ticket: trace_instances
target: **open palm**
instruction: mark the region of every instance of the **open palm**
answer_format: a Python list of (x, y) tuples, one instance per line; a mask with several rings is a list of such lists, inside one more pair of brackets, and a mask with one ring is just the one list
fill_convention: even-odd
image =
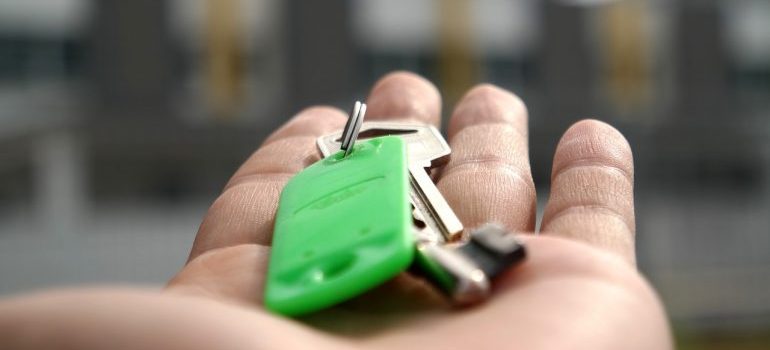
[[(163, 291), (112, 288), (50, 292), (0, 301), (0, 348), (118, 348), (161, 349), (350, 348), (364, 347), (381, 348), (664, 349), (672, 347), (664, 311), (654, 292), (635, 269), (633, 189), (633, 162), (630, 148), (621, 134), (604, 123), (588, 120), (577, 123), (564, 134), (554, 157), (551, 191), (539, 234), (535, 236), (536, 195), (528, 158), (527, 112), (522, 102), (510, 93), (487, 84), (472, 89), (457, 105), (448, 126), (448, 139), (453, 151), (450, 162), (437, 174), (439, 188), (467, 228), (494, 221), (521, 235), (528, 248), (528, 259), (495, 281), (493, 297), (484, 304), (460, 310), (448, 307), (440, 296), (420, 280), (403, 275), (377, 289), (344, 304), (295, 321), (268, 313), (260, 306), (272, 234), (273, 218), (282, 187), (293, 174), (320, 159), (314, 142), (318, 136), (341, 129), (346, 119), (344, 112), (328, 107), (315, 107), (304, 110), (270, 136), (240, 168), (211, 207), (198, 232), (188, 263)], [(441, 100), (436, 88), (420, 77), (407, 73), (393, 73), (380, 80), (369, 93), (367, 120), (394, 120), (439, 125)]]

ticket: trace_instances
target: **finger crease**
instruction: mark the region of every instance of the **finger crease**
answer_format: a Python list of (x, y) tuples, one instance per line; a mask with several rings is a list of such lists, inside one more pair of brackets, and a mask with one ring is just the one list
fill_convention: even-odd
[(294, 172), (267, 172), (263, 173), (258, 173), (238, 176), (237, 178), (233, 178), (228, 182), (223, 190), (227, 190), (233, 187), (246, 184), (251, 184), (263, 182), (285, 181), (292, 177), (297, 173)]
[(554, 174), (555, 174), (552, 178), (552, 182), (561, 175), (571, 170), (578, 170), (584, 168), (591, 169), (593, 168), (613, 172), (620, 173), (624, 179), (633, 185), (633, 175), (627, 170), (615, 165), (608, 164), (605, 160), (601, 160), (598, 158), (586, 158), (579, 160), (573, 161), (568, 165), (558, 169)]
[[(520, 129), (514, 122), (508, 121), (484, 120), (463, 126), (450, 134), (450, 138), (457, 140), (463, 132), (469, 132), (473, 130), (473, 137), (499, 137), (499, 132), (509, 132), (514, 134), (506, 137), (512, 140), (527, 140), (528, 136), (526, 132)], [(495, 131), (486, 131), (491, 129), (489, 128), (494, 128)], [(477, 130), (482, 128), (487, 128), (484, 130)]]
[(577, 204), (563, 207), (551, 214), (547, 221), (548, 223), (555, 221), (559, 218), (574, 213), (584, 211), (607, 215), (619, 219), (630, 233), (635, 236), (635, 230), (634, 225), (630, 223), (628, 218), (615, 208), (602, 204)]
[(504, 158), (495, 156), (488, 156), (486, 157), (468, 158), (450, 164), (444, 169), (444, 173), (442, 177), (446, 177), (458, 172), (467, 171), (478, 171), (478, 168), (487, 168), (491, 170), (501, 170), (510, 175), (525, 183), (534, 189), (534, 183), (528, 171)]

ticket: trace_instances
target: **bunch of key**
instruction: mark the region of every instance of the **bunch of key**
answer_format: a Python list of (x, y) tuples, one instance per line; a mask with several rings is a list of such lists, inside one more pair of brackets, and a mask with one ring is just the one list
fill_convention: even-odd
[(301, 315), (329, 307), (359, 295), (406, 271), (420, 275), (459, 305), (476, 303), (489, 296), (491, 280), (525, 257), (525, 248), (499, 225), (488, 224), (465, 233), (464, 227), (430, 177), (429, 170), (447, 163), (451, 150), (437, 129), (431, 126), (382, 122), (362, 122), (367, 105), (356, 101), (344, 130), (318, 138), (317, 144), (324, 158), (295, 175), (286, 185), (281, 195), (275, 221), (273, 244), (266, 281), (265, 306), (272, 311), (287, 315)]

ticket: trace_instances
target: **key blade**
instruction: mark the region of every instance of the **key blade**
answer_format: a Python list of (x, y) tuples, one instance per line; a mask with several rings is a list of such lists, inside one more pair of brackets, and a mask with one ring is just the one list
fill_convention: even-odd
[[(439, 192), (426, 172), (426, 169), (446, 163), (452, 150), (436, 128), (429, 125), (387, 122), (367, 122), (362, 125), (359, 135), (359, 139), (389, 135), (399, 136), (407, 143), (410, 175), (410, 189), (409, 193), (410, 201), (415, 210), (412, 217), (416, 223), (421, 223), (422, 227), (415, 227), (419, 234), (416, 238), (417, 241), (446, 242), (454, 242), (462, 239), (463, 227), (459, 220)], [(343, 140), (342, 131), (322, 136), (317, 139), (317, 145), (324, 157), (328, 157), (336, 151)]]
[[(448, 159), (451, 149), (439, 132), (435, 127), (428, 125), (409, 124), (405, 123), (377, 122), (364, 122), (361, 127), (359, 134), (359, 140), (387, 135), (394, 135), (403, 138), (407, 144), (409, 155), (409, 162), (422, 164), (426, 167), (436, 166), (444, 164)], [(339, 150), (342, 140), (342, 130), (334, 133), (322, 136), (317, 139), (317, 146), (325, 158)]]
[(424, 169), (419, 165), (409, 165), (410, 179), (410, 198), (415, 208), (421, 211), (422, 215), (425, 219), (426, 225), (432, 229), (441, 237), (441, 241), (446, 242), (454, 242), (462, 239), (463, 226), (452, 209)]
[(417, 223), (421, 223), (421, 225), (415, 225), (415, 241), (425, 243), (440, 243), (446, 241), (446, 235), (442, 225), (437, 221), (435, 216), (431, 214), (431, 209), (427, 206), (424, 200), (414, 186), (412, 178), (410, 182), (409, 196), (410, 202), (414, 208), (412, 212), (413, 222)]

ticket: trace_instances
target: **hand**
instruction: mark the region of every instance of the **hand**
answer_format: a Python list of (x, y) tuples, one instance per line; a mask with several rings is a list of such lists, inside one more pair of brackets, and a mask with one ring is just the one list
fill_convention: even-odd
[[(314, 107), (303, 111), (271, 135), (232, 177), (221, 196), (213, 203), (198, 232), (188, 263), (163, 292), (111, 288), (107, 289), (51, 292), (0, 302), (0, 348), (262, 349), (371, 347), (376, 348), (666, 349), (672, 346), (665, 313), (655, 293), (635, 269), (632, 153), (622, 134), (602, 122), (587, 120), (573, 125), (562, 137), (554, 158), (551, 191), (539, 235), (522, 234), (528, 248), (528, 260), (497, 279), (493, 296), (484, 304), (461, 310), (447, 308), (431, 289), (405, 275), (353, 301), (298, 321), (269, 314), (260, 306), (278, 197), (284, 184), (295, 173), (319, 159), (315, 138), (342, 128), (347, 118), (343, 112), (329, 107)], [(438, 186), (465, 226), (472, 228), (488, 222), (499, 222), (514, 232), (532, 233), (535, 227), (536, 195), (528, 158), (527, 112), (521, 100), (505, 90), (483, 84), (469, 91), (456, 107), (449, 123), (448, 138), (453, 151), (450, 161), (438, 176)], [(377, 83), (369, 95), (367, 120), (399, 120), (439, 125), (441, 103), (439, 93), (428, 81), (408, 73), (393, 73)]]

